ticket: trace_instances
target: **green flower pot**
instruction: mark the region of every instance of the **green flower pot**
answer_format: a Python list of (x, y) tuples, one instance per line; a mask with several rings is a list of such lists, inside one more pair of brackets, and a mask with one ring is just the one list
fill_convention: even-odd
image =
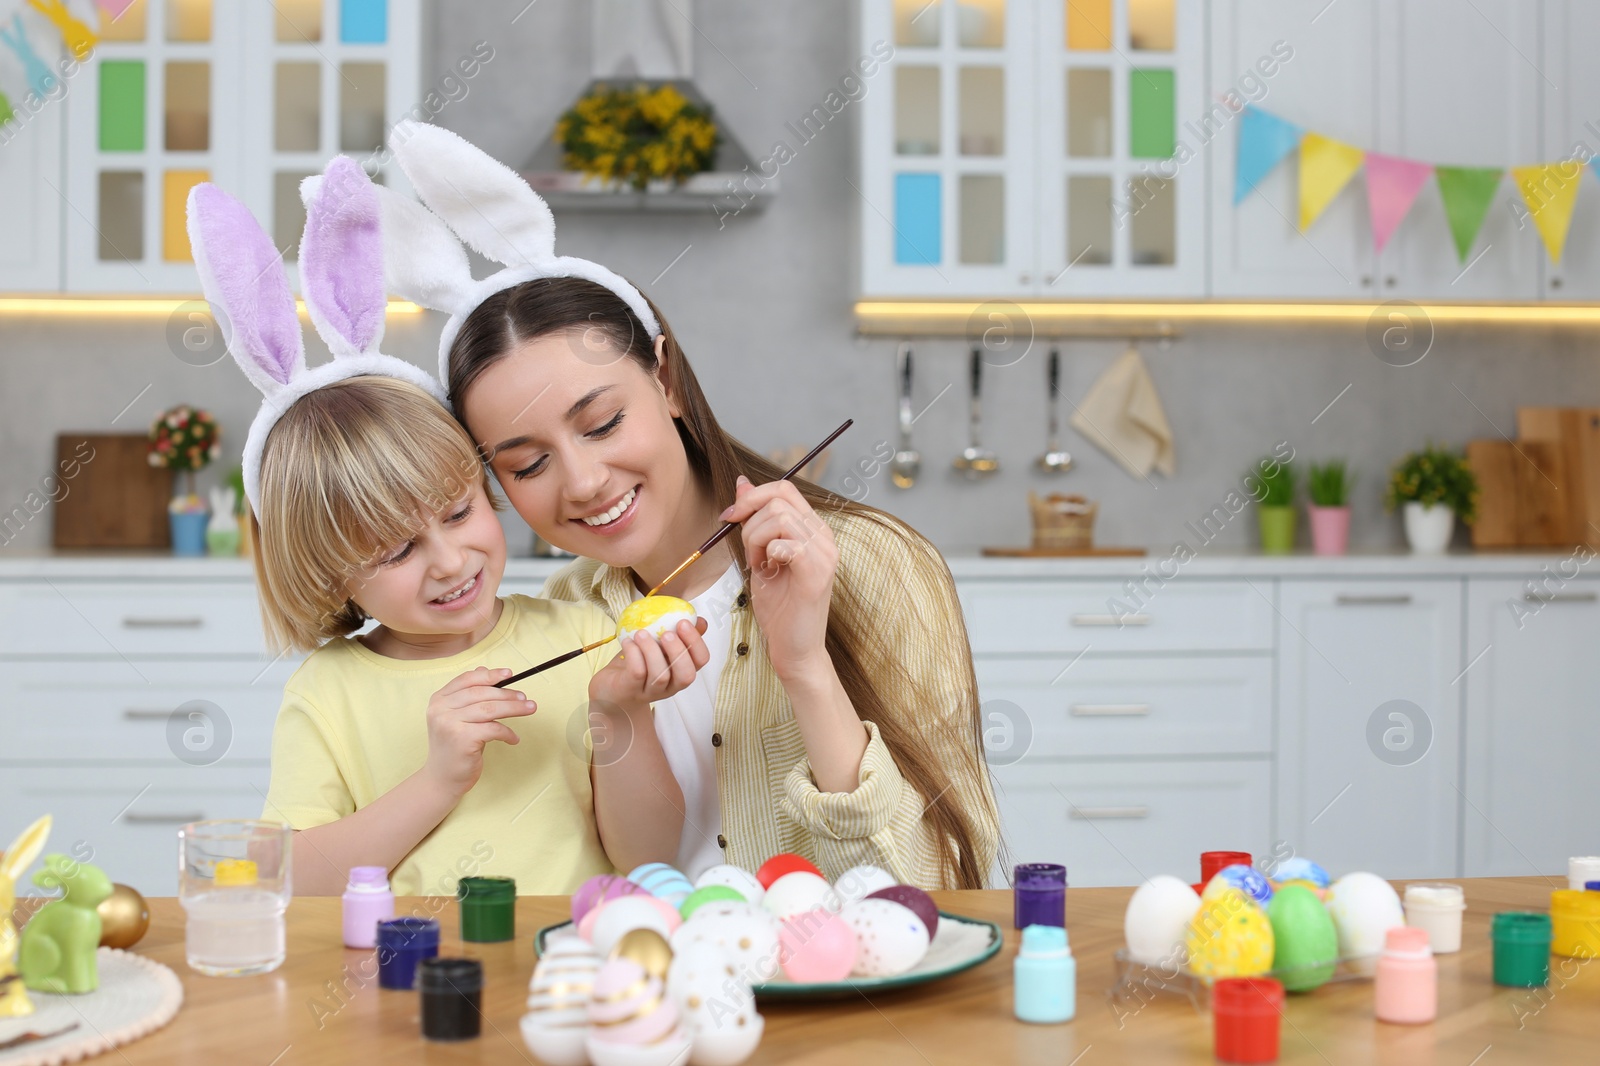
[(1262, 552), (1269, 554), (1288, 554), (1292, 551), (1295, 541), (1297, 510), (1294, 506), (1259, 505), (1258, 515)]

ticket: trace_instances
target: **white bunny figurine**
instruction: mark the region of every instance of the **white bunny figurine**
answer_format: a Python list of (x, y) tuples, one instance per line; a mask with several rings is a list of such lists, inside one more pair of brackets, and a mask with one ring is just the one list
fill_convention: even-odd
[(213, 555), (238, 555), (240, 540), (240, 527), (235, 514), (237, 499), (235, 491), (229, 486), (216, 486), (209, 489), (211, 513), (206, 532), (206, 537), (208, 552)]

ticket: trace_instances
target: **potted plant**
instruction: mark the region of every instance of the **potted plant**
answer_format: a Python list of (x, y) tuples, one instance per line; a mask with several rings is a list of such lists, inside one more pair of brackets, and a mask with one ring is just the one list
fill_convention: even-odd
[(1407, 538), (1413, 552), (1420, 554), (1441, 554), (1449, 546), (1457, 516), (1468, 525), (1475, 520), (1478, 491), (1477, 480), (1461, 454), (1430, 444), (1422, 450), (1407, 455), (1392, 469), (1386, 493), (1386, 507), (1391, 511), (1398, 507), (1402, 509)]
[(1340, 458), (1319, 464), (1311, 463), (1308, 473), (1308, 488), (1311, 502), (1307, 506), (1314, 555), (1342, 556), (1347, 551), (1350, 520), (1349, 491), (1353, 479), (1348, 475), (1346, 462)]
[(220, 452), (220, 428), (210, 413), (185, 405), (181, 405), (161, 414), (150, 427), (148, 456), (151, 466), (164, 467), (182, 474), (181, 487), (168, 506), (173, 552), (178, 555), (199, 556), (206, 554), (207, 507), (195, 490), (195, 473), (210, 463)]
[(1295, 539), (1296, 515), (1294, 504), (1295, 490), (1295, 476), (1289, 463), (1268, 457), (1260, 461), (1253, 473), (1259, 478), (1258, 517), (1262, 550), (1269, 554), (1287, 554), (1292, 551)]

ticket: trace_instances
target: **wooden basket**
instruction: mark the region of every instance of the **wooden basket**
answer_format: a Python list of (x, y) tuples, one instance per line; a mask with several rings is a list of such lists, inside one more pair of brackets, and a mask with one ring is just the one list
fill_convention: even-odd
[(1038, 549), (1086, 549), (1092, 547), (1094, 523), (1098, 508), (1098, 504), (1078, 495), (1051, 494), (1042, 498), (1030, 490), (1029, 503), (1033, 525), (1033, 548)]

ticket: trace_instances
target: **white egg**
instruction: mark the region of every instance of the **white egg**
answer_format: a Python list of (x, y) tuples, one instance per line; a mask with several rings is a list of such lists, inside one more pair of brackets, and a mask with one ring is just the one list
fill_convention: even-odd
[(1328, 888), (1326, 905), (1336, 927), (1341, 958), (1358, 960), (1357, 969), (1367, 973), (1376, 967), (1374, 957), (1382, 952), (1387, 929), (1406, 924), (1399, 895), (1386, 880), (1372, 873), (1354, 872), (1340, 878)]
[(1154, 967), (1165, 966), (1177, 971), (1184, 966), (1184, 948), (1189, 922), (1201, 907), (1201, 898), (1190, 885), (1175, 876), (1162, 874), (1145, 881), (1135, 891), (1125, 912), (1124, 931), (1129, 955), (1135, 962)]
[(750, 983), (757, 984), (772, 980), (779, 972), (779, 921), (763, 909), (747, 903), (715, 902), (701, 907), (670, 937), (670, 944), (675, 954), (689, 950), (690, 946), (699, 943), (710, 943), (726, 954), (741, 977)]
[(663, 938), (669, 938), (675, 929), (652, 898), (640, 896), (615, 898), (606, 903), (596, 917), (590, 936), (594, 948), (601, 956), (608, 956), (615, 945), (626, 933), (639, 928), (655, 929)]
[(682, 1066), (688, 1057), (690, 1046), (687, 1030), (680, 1026), (655, 1043), (645, 1044), (627, 1044), (597, 1039), (591, 1034), (586, 1041), (586, 1049), (592, 1066)]
[(749, 903), (760, 904), (766, 890), (751, 872), (730, 864), (720, 864), (707, 868), (694, 882), (694, 887), (698, 889), (713, 885), (722, 885), (738, 891)]
[(795, 871), (782, 876), (769, 885), (761, 904), (776, 917), (783, 919), (808, 911), (821, 909), (837, 915), (844, 902), (824, 878), (806, 871)]
[(548, 940), (544, 954), (536, 966), (530, 982), (526, 1013), (519, 1022), (523, 1038), (530, 1051), (548, 1066), (585, 1066), (588, 1060), (585, 1044), (588, 1029), (587, 1004), (601, 959), (591, 945), (575, 935)]
[(840, 876), (834, 883), (834, 889), (844, 904), (854, 903), (881, 889), (894, 886), (899, 883), (891, 874), (879, 867), (869, 864), (864, 864), (853, 867)]
[(885, 899), (865, 899), (845, 906), (840, 916), (855, 932), (857, 944), (856, 960), (851, 974), (866, 977), (887, 977), (905, 973), (920, 962), (928, 950), (930, 939), (926, 926), (914, 912), (901, 904)]
[(691, 1036), (690, 1062), (695, 1066), (734, 1066), (748, 1058), (760, 1041), (764, 1023), (755, 1010), (755, 1000), (750, 985), (741, 977), (733, 959), (725, 950), (708, 942), (695, 942), (675, 955), (668, 973), (668, 985)]

